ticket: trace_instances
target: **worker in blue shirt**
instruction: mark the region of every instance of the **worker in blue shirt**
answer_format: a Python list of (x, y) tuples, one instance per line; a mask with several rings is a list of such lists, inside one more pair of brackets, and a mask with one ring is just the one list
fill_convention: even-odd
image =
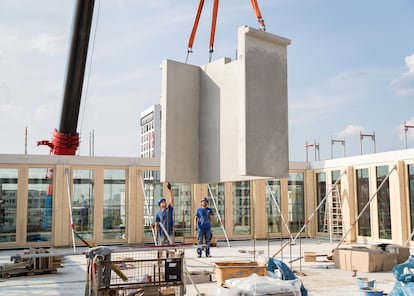
[[(166, 198), (162, 197), (158, 199), (158, 204), (160, 208), (156, 215), (155, 220), (155, 232), (157, 235), (157, 241), (158, 245), (168, 245), (174, 243), (174, 219), (173, 215), (174, 205), (174, 198), (170, 183), (167, 183), (167, 187), (169, 194), (169, 199), (168, 204)], [(168, 237), (164, 232), (163, 228), (167, 231)], [(161, 223), (163, 227), (160, 226)], [(171, 240), (170, 242), (168, 236)]]
[(202, 257), (202, 248), (203, 242), (204, 240), (206, 245), (205, 249), (205, 253), (206, 257), (211, 257), (210, 252), (210, 242), (212, 237), (211, 228), (211, 219), (214, 218), (213, 210), (208, 207), (208, 198), (204, 196), (201, 200), (201, 206), (196, 211), (194, 219), (194, 225), (196, 225), (198, 246), (197, 251), (198, 257)]

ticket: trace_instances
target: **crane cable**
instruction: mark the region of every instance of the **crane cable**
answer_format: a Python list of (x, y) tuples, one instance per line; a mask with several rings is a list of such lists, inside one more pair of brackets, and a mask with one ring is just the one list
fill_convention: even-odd
[[(98, 3), (98, 7), (96, 15), (95, 29), (93, 37), (92, 47), (90, 53), (91, 51), (91, 53), (88, 72), (85, 87), (85, 91), (83, 96), (84, 100), (83, 101), (83, 108), (81, 117), (81, 121), (79, 131), (80, 136), (82, 133), (84, 116), (86, 107), (86, 103), (88, 95), (90, 77), (91, 75), (93, 56), (95, 44), (97, 33), (98, 24), (100, 12), (100, 7), (101, 1), (99, 0)], [(78, 156), (80, 152), (80, 146), (78, 150)]]

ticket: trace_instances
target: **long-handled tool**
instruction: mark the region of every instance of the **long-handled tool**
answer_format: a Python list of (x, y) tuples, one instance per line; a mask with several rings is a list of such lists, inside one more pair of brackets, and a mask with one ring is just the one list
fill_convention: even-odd
[(294, 244), (297, 238), (299, 237), (306, 227), (310, 222), (312, 220), (316, 213), (328, 197), (329, 195), (335, 187), (339, 182), (342, 177), (346, 172), (346, 170), (344, 170), (336, 181), (333, 185), (331, 189), (327, 192), (325, 196), (314, 210), (310, 216), (306, 220), (303, 226), (302, 227), (293, 239), (292, 241), (289, 241), (286, 243), (272, 256), (273, 258), (279, 254), (286, 246), (290, 244)]
[(215, 201), (213, 193), (212, 193), (210, 185), (208, 185), (208, 189), (211, 196), (212, 201), (217, 213), (217, 216), (219, 220), (220, 225), (223, 231), (229, 248), (231, 247), (226, 230), (225, 229), (224, 224), (219, 213), (218, 208)]
[[(118, 266), (113, 263), (111, 263), (111, 268), (123, 281), (127, 281), (128, 279), (126, 275), (118, 268)], [(73, 231), (74, 235), (79, 239), (86, 245), (90, 248), (93, 248), (98, 246), (95, 242), (91, 243), (87, 241), (75, 231)]]

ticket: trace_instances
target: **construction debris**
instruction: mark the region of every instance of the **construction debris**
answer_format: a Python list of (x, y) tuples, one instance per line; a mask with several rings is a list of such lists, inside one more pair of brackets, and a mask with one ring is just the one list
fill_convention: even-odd
[(31, 248), (25, 251), (23, 256), (19, 255), (12, 256), (11, 259), (14, 263), (0, 265), (0, 278), (8, 278), (12, 276), (22, 276), (29, 275), (29, 276), (47, 273), (56, 273), (58, 268), (64, 267), (61, 264), (62, 256), (53, 256), (48, 250), (40, 248), (39, 249)]

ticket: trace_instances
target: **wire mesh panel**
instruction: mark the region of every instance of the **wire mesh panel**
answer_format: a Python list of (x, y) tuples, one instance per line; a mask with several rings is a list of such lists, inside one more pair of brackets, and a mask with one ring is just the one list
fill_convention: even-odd
[(184, 268), (184, 250), (172, 249), (129, 249), (124, 251), (120, 250), (114, 250), (109, 254), (106, 252), (99, 252), (92, 255), (93, 259), (88, 259), (88, 273), (90, 275), (87, 286), (89, 290), (89, 295), (164, 295), (184, 295), (185, 290), (183, 274)]

